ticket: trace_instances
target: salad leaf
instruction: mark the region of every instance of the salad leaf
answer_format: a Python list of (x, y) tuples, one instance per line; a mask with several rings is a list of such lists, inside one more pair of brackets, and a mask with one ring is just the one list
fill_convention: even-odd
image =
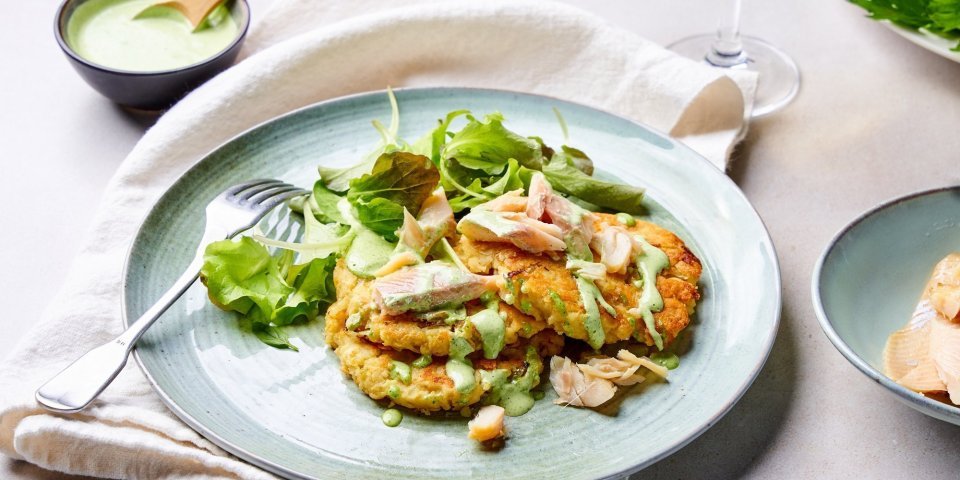
[(336, 168), (326, 167), (322, 165), (318, 166), (318, 172), (324, 185), (330, 190), (341, 193), (348, 190), (350, 181), (353, 179), (369, 173), (376, 162), (376, 157), (362, 161), (350, 167), (340, 168)]
[(927, 13), (927, 5), (930, 0), (849, 0), (853, 3), (863, 8), (869, 12), (871, 17), (878, 20), (889, 20), (902, 25), (913, 28), (918, 28), (923, 27), (929, 24), (930, 20)]
[(396, 231), (402, 226), (403, 220), (403, 207), (396, 203), (386, 199), (376, 197), (369, 200), (359, 199), (354, 203), (357, 213), (357, 219), (366, 227), (391, 242), (397, 241)]
[(956, 0), (929, 0), (928, 10), (931, 21), (940, 29), (946, 32), (960, 30), (960, 3)]
[(398, 137), (399, 125), (399, 107), (392, 88), (388, 87), (387, 94), (391, 108), (391, 118), (389, 127), (384, 127), (380, 121), (373, 119), (372, 124), (381, 136), (381, 140), (377, 147), (358, 163), (349, 167), (341, 168), (334, 168), (318, 166), (318, 171), (324, 185), (332, 191), (342, 193), (347, 191), (350, 186), (350, 181), (356, 178), (369, 173), (376, 163), (378, 157), (385, 153), (400, 150)]
[(293, 291), (284, 281), (279, 271), (277, 260), (272, 257), (264, 246), (249, 237), (243, 237), (238, 241), (225, 240), (212, 243), (206, 247), (200, 275), (203, 282), (207, 287), (210, 298), (221, 308), (246, 314), (256, 307), (268, 321), (273, 314), (275, 307)]
[[(448, 200), (453, 212), (459, 212), (486, 202), (510, 191), (524, 188), (524, 183), (521, 179), (520, 172), (522, 168), (516, 160), (510, 159), (504, 172), (500, 177), (492, 176), (475, 177), (471, 179), (467, 172), (476, 172), (459, 167), (455, 160), (450, 160), (448, 169), (442, 168), (442, 185), (452, 191), (460, 191), (459, 195), (454, 196)], [(470, 182), (465, 186), (460, 184), (456, 179), (457, 177)]]
[(433, 131), (426, 134), (409, 147), (407, 151), (429, 157), (434, 164), (439, 166), (441, 163), (441, 154), (447, 138), (447, 131), (451, 122), (456, 118), (460, 116), (470, 114), (469, 110), (458, 110), (448, 113), (444, 119), (438, 120), (438, 126)]
[(287, 334), (280, 328), (266, 323), (258, 322), (251, 323), (251, 330), (260, 341), (270, 346), (280, 349), (289, 349), (293, 351), (299, 351), (297, 347), (290, 342)]
[[(869, 12), (871, 18), (878, 20), (887, 20), (907, 28), (924, 30), (949, 39), (956, 39), (960, 31), (960, 3), (956, 0), (849, 0), (853, 3), (863, 8)], [(952, 49), (960, 51), (960, 43)]]
[(292, 286), (294, 290), (276, 311), (274, 316), (273, 323), (281, 326), (311, 319), (336, 300), (332, 273), (336, 265), (336, 256), (330, 255), (324, 258), (314, 259), (305, 264), (292, 266), (288, 275), (288, 284)]
[(544, 165), (542, 171), (547, 179), (556, 190), (574, 196), (598, 206), (632, 214), (641, 214), (646, 211), (642, 203), (644, 192), (642, 188), (599, 180), (586, 174), (576, 167), (573, 160), (569, 155), (562, 153), (556, 153), (550, 161)]
[(564, 145), (561, 148), (564, 155), (571, 161), (573, 166), (587, 175), (593, 175), (594, 171), (594, 166), (592, 160), (581, 150)]
[(241, 315), (241, 323), (265, 343), (275, 347), (296, 350), (280, 327), (299, 321), (312, 319), (324, 308), (335, 300), (333, 273), (336, 263), (336, 255), (332, 254), (298, 265), (292, 264), (293, 252), (286, 252), (278, 257), (272, 257), (266, 247), (249, 237), (241, 237), (239, 241), (225, 240), (212, 243), (206, 247), (200, 278), (208, 289), (208, 295), (213, 303), (224, 310), (235, 311)]
[(486, 116), (482, 122), (470, 115), (468, 124), (451, 138), (444, 146), (442, 155), (443, 159), (455, 158), (461, 166), (471, 169), (480, 170), (491, 175), (502, 174), (510, 158), (516, 159), (520, 164), (529, 168), (540, 169), (543, 157), (539, 145), (535, 140), (523, 137), (503, 127), (503, 116), (499, 112)]
[(315, 182), (310, 200), (311, 209), (315, 218), (325, 223), (336, 222), (336, 223), (345, 224), (345, 220), (337, 207), (338, 202), (342, 197), (338, 195), (326, 187), (322, 179)]
[(346, 197), (356, 210), (358, 220), (365, 226), (391, 241), (396, 239), (395, 233), (402, 225), (404, 208), (416, 217), (423, 202), (436, 188), (440, 180), (440, 173), (431, 161), (424, 156), (406, 152), (396, 152), (383, 153), (377, 160), (370, 173), (350, 181), (350, 188)]

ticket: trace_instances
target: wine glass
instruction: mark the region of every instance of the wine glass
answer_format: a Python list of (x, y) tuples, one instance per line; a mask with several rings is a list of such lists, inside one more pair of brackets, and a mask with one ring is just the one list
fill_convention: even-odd
[(759, 73), (757, 88), (751, 117), (755, 118), (763, 116), (780, 109), (787, 105), (798, 93), (800, 82), (799, 70), (794, 61), (782, 51), (766, 42), (757, 38), (740, 35), (740, 23), (742, 0), (731, 0), (730, 16), (722, 19), (716, 35), (705, 34), (688, 37), (671, 44), (667, 48), (688, 58), (703, 61), (710, 65), (723, 68), (752, 70)]

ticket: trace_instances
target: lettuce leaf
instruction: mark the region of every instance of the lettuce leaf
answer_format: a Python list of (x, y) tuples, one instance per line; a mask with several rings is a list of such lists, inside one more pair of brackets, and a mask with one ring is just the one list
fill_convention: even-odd
[(296, 322), (310, 320), (335, 300), (333, 273), (336, 262), (336, 255), (314, 259), (304, 264), (292, 264), (292, 252), (277, 257), (271, 256), (267, 248), (250, 237), (241, 237), (239, 241), (225, 240), (212, 243), (206, 247), (200, 278), (207, 288), (209, 297), (213, 303), (222, 309), (240, 314), (241, 325), (247, 328), (266, 344), (276, 347), (296, 350), (280, 327)]
[(275, 307), (293, 291), (285, 282), (280, 273), (277, 259), (273, 258), (265, 247), (251, 238), (243, 237), (238, 241), (225, 240), (212, 243), (205, 248), (204, 263), (201, 269), (200, 278), (207, 287), (210, 298), (221, 308), (247, 314), (254, 307), (258, 308), (267, 319), (271, 318)]
[(597, 206), (631, 214), (642, 214), (646, 211), (643, 204), (644, 189), (633, 186), (599, 180), (586, 174), (575, 166), (574, 159), (568, 153), (558, 152), (543, 167), (542, 171), (546, 178), (555, 189), (563, 193), (577, 197)]
[[(960, 3), (956, 0), (848, 0), (869, 12), (871, 18), (878, 20), (887, 20), (907, 28), (925, 30), (948, 39), (956, 39), (960, 31)], [(960, 51), (960, 43), (952, 49)]]
[(309, 197), (311, 209), (315, 218), (324, 223), (337, 222), (335, 223), (346, 224), (345, 220), (336, 205), (342, 197), (338, 195), (326, 187), (322, 179), (315, 182), (312, 193)]
[(907, 27), (916, 28), (920, 28), (929, 24), (930, 20), (927, 13), (927, 5), (930, 0), (849, 0), (853, 3), (863, 8), (869, 12), (871, 17), (878, 20), (889, 20)]
[(362, 224), (390, 241), (396, 241), (396, 231), (402, 226), (404, 208), (416, 217), (424, 200), (436, 189), (440, 179), (440, 173), (436, 167), (427, 157), (407, 152), (396, 152), (383, 153), (377, 160), (370, 173), (350, 181), (350, 187), (346, 198), (356, 210), (358, 219)]
[[(472, 177), (464, 172), (477, 172), (458, 167), (454, 159), (443, 165), (450, 165), (440, 170), (444, 174), (441, 182), (446, 190), (460, 192), (454, 196), (448, 195), (452, 210), (456, 213), (489, 201), (507, 192), (524, 188), (524, 184), (519, 174), (522, 168), (516, 160), (510, 159), (507, 164), (507, 168), (501, 176), (488, 176)], [(465, 186), (459, 182), (469, 182)]]
[(282, 326), (314, 318), (336, 300), (335, 290), (332, 273), (336, 265), (336, 258), (333, 254), (324, 258), (314, 259), (305, 264), (292, 266), (287, 276), (288, 284), (293, 287), (293, 291), (276, 310), (272, 321), (275, 325)]
[(482, 171), (489, 175), (497, 175), (502, 173), (507, 165), (509, 159), (514, 159), (527, 168), (539, 169), (542, 163), (542, 153), (539, 145), (535, 140), (523, 137), (503, 127), (504, 116), (498, 112), (486, 116), (484, 121), (479, 121), (471, 115), (467, 115), (468, 123), (443, 146), (442, 161), (455, 158), (460, 165), (466, 168)]
[(928, 10), (930, 19), (934, 25), (944, 32), (953, 32), (960, 31), (960, 3), (956, 0), (929, 0)]

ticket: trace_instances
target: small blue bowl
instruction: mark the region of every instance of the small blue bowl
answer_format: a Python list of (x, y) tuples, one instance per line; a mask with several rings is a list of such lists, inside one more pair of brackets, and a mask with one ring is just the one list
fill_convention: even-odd
[(97, 64), (83, 58), (72, 49), (66, 40), (67, 23), (76, 8), (89, 0), (64, 0), (57, 11), (54, 30), (57, 42), (74, 68), (89, 85), (106, 97), (123, 106), (146, 110), (162, 110), (168, 108), (190, 91), (232, 65), (238, 54), (250, 24), (250, 9), (246, 0), (228, 0), (229, 11), (239, 26), (239, 33), (232, 43), (219, 52), (200, 62), (169, 70), (143, 72), (116, 69)]
[(816, 266), (812, 281), (813, 303), (822, 328), (835, 347), (859, 370), (894, 394), (898, 399), (917, 410), (938, 419), (960, 425), (960, 408), (921, 395), (898, 384), (883, 374), (882, 353), (888, 336), (908, 322), (935, 265), (945, 256), (960, 249), (960, 186), (919, 192), (889, 201), (863, 214), (839, 232), (829, 245)]

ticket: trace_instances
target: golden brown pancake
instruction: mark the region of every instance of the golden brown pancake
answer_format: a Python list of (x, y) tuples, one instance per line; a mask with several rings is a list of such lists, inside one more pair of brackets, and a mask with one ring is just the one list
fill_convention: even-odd
[[(574, 277), (566, 267), (564, 258), (555, 259), (548, 255), (530, 253), (508, 244), (473, 241), (462, 236), (454, 249), (472, 273), (502, 275), (507, 281), (500, 293), (501, 297), (523, 312), (547, 323), (557, 332), (576, 339), (587, 340), (588, 336), (584, 323), (586, 315)], [(638, 221), (631, 227), (624, 227), (628, 232), (641, 235), (652, 245), (662, 250), (668, 256), (670, 265), (657, 276), (657, 288), (664, 299), (664, 309), (654, 313), (656, 328), (667, 346), (688, 325), (699, 296), (697, 285), (702, 269), (698, 259), (675, 234), (653, 223)], [(632, 318), (626, 311), (637, 306), (641, 290), (633, 284), (634, 275), (608, 274), (606, 279), (595, 281), (604, 299), (617, 311), (615, 318), (601, 308), (601, 319), (607, 344), (639, 337), (646, 345), (654, 345), (653, 340), (642, 321)], [(612, 214), (596, 214), (595, 227), (598, 231), (609, 225), (623, 226)]]

